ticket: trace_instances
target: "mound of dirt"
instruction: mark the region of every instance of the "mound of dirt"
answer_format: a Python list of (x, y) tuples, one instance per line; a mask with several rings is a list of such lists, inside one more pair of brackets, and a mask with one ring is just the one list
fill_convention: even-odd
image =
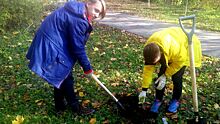
[[(114, 112), (118, 113), (118, 115), (126, 119), (127, 121), (127, 123), (138, 124), (143, 124), (148, 123), (146, 124), (154, 123), (157, 116), (155, 113), (150, 113), (149, 111), (150, 105), (139, 105), (138, 102), (138, 96), (132, 95), (133, 96), (121, 95), (116, 95), (116, 96), (121, 104), (124, 106), (125, 110), (124, 110), (119, 106), (116, 107), (112, 109)], [(112, 106), (116, 105), (114, 101), (110, 100), (109, 100), (108, 104)]]

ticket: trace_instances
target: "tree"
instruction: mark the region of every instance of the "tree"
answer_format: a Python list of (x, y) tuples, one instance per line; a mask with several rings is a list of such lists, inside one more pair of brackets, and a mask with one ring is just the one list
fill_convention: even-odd
[(187, 15), (188, 7), (188, 0), (186, 0), (185, 13), (185, 17)]

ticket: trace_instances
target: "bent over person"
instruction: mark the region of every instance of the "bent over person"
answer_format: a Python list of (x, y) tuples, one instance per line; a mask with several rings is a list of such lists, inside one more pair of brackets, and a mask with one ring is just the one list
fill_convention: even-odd
[[(167, 112), (170, 113), (176, 113), (180, 105), (180, 98), (182, 94), (182, 79), (184, 72), (185, 68), (190, 65), (189, 55), (188, 50), (188, 41), (187, 37), (181, 28), (173, 27), (156, 32), (151, 36), (149, 38), (146, 43), (144, 47), (143, 53), (144, 59), (145, 64), (143, 70), (143, 76), (142, 91), (139, 95), (139, 102), (142, 103), (146, 96), (147, 91), (152, 81), (152, 76), (155, 70), (155, 65), (160, 65), (160, 70), (158, 74), (158, 78), (155, 79), (154, 85), (156, 89), (156, 94), (155, 99), (151, 107), (150, 111), (154, 113), (158, 113), (158, 110), (162, 103), (165, 90), (166, 80), (167, 77), (171, 77), (174, 86), (173, 90), (172, 99), (170, 100)], [(193, 41), (194, 49), (195, 67), (201, 67), (201, 46), (200, 42), (194, 34), (192, 41)]]
[(92, 20), (98, 18), (104, 18), (106, 11), (106, 5), (104, 0), (89, 0), (86, 2), (80, 2), (72, 1), (68, 2), (62, 7), (56, 10), (48, 16), (45, 19), (37, 31), (30, 47), (26, 56), (30, 61), (29, 65), (28, 65), (30, 69), (50, 84), (54, 86), (54, 92), (55, 108), (58, 113), (64, 111), (66, 107), (65, 100), (71, 108), (73, 112), (80, 114), (90, 114), (94, 112), (94, 110), (86, 108), (81, 107), (77, 98), (74, 92), (74, 82), (72, 74), (72, 69), (77, 61), (82, 67), (85, 75), (88, 77), (92, 75), (93, 71), (85, 50), (85, 46), (90, 34), (93, 29), (91, 23)]

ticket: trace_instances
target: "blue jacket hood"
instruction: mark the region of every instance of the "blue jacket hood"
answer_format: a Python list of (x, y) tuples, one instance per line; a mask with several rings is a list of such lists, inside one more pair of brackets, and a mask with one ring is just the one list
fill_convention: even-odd
[[(85, 14), (86, 9), (85, 8), (85, 3), (81, 2), (80, 2), (70, 1), (72, 2), (67, 2), (64, 6), (64, 8), (73, 14), (79, 17), (85, 18), (84, 14)], [(78, 7), (81, 6), (83, 7)]]

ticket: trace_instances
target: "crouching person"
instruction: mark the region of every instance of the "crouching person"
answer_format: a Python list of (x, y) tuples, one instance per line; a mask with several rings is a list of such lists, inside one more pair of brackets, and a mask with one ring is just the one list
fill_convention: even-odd
[[(166, 78), (171, 77), (174, 86), (173, 91), (172, 98), (169, 103), (167, 111), (169, 113), (176, 113), (180, 105), (180, 100), (182, 93), (182, 80), (185, 68), (190, 64), (188, 49), (188, 41), (187, 37), (181, 28), (173, 27), (172, 28), (168, 28), (154, 33), (147, 41), (144, 47), (143, 53), (144, 59), (145, 64), (143, 70), (143, 77), (142, 90), (139, 95), (139, 103), (143, 103), (146, 96), (147, 91), (152, 81), (152, 75), (155, 70), (155, 65), (160, 65), (160, 70), (158, 74), (158, 78), (155, 79), (154, 85), (156, 90), (156, 94), (155, 99), (150, 109), (150, 112), (159, 113), (159, 109), (162, 103), (165, 90), (166, 82)], [(201, 64), (201, 46), (200, 42), (194, 34), (193, 39), (194, 50), (195, 66), (200, 68)]]

